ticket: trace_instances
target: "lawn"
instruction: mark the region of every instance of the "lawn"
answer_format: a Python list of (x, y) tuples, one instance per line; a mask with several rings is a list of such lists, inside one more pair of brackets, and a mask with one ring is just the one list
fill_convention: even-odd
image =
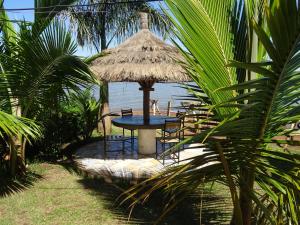
[[(128, 218), (129, 211), (127, 206), (119, 206), (115, 201), (121, 192), (119, 186), (104, 183), (100, 180), (85, 178), (73, 172), (67, 164), (63, 165), (44, 163), (36, 163), (30, 165), (31, 177), (33, 177), (30, 182), (27, 182), (27, 187), (19, 192), (0, 197), (0, 225), (7, 225), (52, 224), (67, 225), (85, 224), (89, 225), (98, 224), (104, 225), (119, 224), (151, 224), (159, 216), (162, 211), (162, 200), (159, 194), (146, 204), (138, 207), (133, 212), (129, 223)], [(161, 223), (174, 225), (185, 224), (199, 224), (201, 199), (202, 199), (202, 224), (228, 224), (231, 212), (231, 201), (227, 191), (222, 185), (215, 185), (212, 190), (209, 185), (206, 187), (202, 198), (200, 190), (184, 202)], [(0, 190), (4, 191), (4, 186)]]

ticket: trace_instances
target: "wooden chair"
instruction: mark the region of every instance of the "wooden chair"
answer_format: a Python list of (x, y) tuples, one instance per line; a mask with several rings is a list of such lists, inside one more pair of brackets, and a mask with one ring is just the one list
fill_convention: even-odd
[(188, 111), (183, 112), (179, 112), (176, 114), (180, 114), (177, 117), (182, 119), (183, 127), (183, 136), (185, 137), (189, 136), (193, 136), (198, 133), (200, 133), (208, 129), (215, 127), (218, 123), (219, 122), (214, 119), (214, 117), (213, 113), (208, 110), (205, 106), (199, 105), (193, 105), (193, 107), (190, 107)]
[[(133, 116), (133, 112), (131, 108), (127, 109), (121, 109), (121, 113), (122, 117), (124, 117)], [(130, 137), (131, 149), (133, 152), (134, 148), (134, 138), (135, 140), (134, 133), (134, 129), (127, 129), (130, 130), (130, 134), (131, 132)], [(125, 128), (123, 128), (123, 135), (125, 138)]]
[[(123, 135), (108, 135), (106, 134), (105, 123), (105, 118), (108, 116), (120, 116), (119, 114), (115, 113), (109, 113), (102, 115), (100, 118), (101, 121), (103, 126), (104, 144), (104, 150), (105, 158), (107, 157), (107, 153), (110, 152), (121, 152), (124, 154), (126, 149), (126, 145), (125, 145), (130, 139), (129, 137), (125, 137), (123, 133)], [(122, 143), (122, 148), (120, 149), (109, 149), (109, 143)]]
[(186, 112), (182, 112), (178, 111), (176, 114), (176, 119), (177, 117), (180, 121), (181, 119), (182, 134), (182, 139), (186, 138), (185, 137), (184, 135), (185, 121)]
[[(167, 150), (167, 146), (168, 144), (168, 149), (174, 146), (179, 143), (182, 139), (182, 124), (181, 119), (177, 118), (179, 119), (166, 119), (165, 122), (164, 127), (162, 130), (162, 135), (160, 139), (159, 140), (161, 144), (162, 148), (162, 153), (163, 165), (165, 162), (165, 158), (167, 154), (164, 152)], [(179, 162), (180, 157), (180, 153), (181, 147), (176, 147), (176, 149), (175, 150), (171, 150), (169, 155), (171, 159), (175, 161), (175, 162)], [(158, 159), (158, 149), (156, 146), (156, 155)]]

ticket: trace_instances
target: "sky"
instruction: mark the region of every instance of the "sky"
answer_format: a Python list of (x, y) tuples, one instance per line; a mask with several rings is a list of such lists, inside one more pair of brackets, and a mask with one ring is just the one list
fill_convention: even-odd
[[(4, 0), (4, 7), (7, 8), (15, 9), (18, 8), (33, 8), (34, 6), (34, 0)], [(33, 10), (30, 10), (26, 11), (12, 11), (8, 12), (8, 14), (11, 20), (20, 20), (33, 21), (34, 17), (34, 12)], [(95, 54), (96, 52), (95, 50), (88, 47), (88, 46), (83, 48), (79, 46), (78, 46), (77, 50), (76, 55), (87, 57)], [(108, 47), (113, 47), (118, 43), (114, 42)]]

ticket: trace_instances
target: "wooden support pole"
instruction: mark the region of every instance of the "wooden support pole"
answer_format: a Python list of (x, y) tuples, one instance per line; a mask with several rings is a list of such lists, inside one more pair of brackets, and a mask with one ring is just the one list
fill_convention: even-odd
[(167, 116), (170, 116), (171, 112), (171, 101), (168, 101), (167, 112)]
[(144, 122), (145, 124), (149, 124), (150, 118), (150, 91), (154, 91), (154, 87), (153, 89), (152, 87), (154, 83), (155, 82), (148, 82), (150, 83), (143, 82), (145, 83), (139, 82), (141, 86), (142, 87), (138, 89), (143, 91), (143, 114)]
[(146, 88), (144, 88), (143, 93), (143, 112), (144, 120), (145, 124), (149, 123), (150, 117), (150, 106), (149, 108), (150, 102), (150, 90)]

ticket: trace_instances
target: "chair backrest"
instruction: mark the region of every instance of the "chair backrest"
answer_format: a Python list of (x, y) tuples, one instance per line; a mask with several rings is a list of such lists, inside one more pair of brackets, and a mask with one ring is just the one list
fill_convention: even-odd
[(176, 118), (181, 119), (183, 122), (186, 114), (186, 112), (182, 112), (178, 111), (176, 114)]
[(132, 116), (133, 114), (132, 108), (128, 109), (121, 109), (121, 113), (122, 117), (125, 116)]
[(109, 116), (114, 116), (112, 117), (116, 116), (120, 116), (119, 114), (112, 112), (105, 114), (101, 116), (99, 120), (101, 120), (103, 129), (103, 134), (105, 140), (106, 138), (106, 131), (105, 118)]
[(165, 121), (164, 128), (164, 132), (166, 132), (173, 135), (174, 136), (176, 136), (180, 134), (181, 126), (181, 119), (166, 119)]

